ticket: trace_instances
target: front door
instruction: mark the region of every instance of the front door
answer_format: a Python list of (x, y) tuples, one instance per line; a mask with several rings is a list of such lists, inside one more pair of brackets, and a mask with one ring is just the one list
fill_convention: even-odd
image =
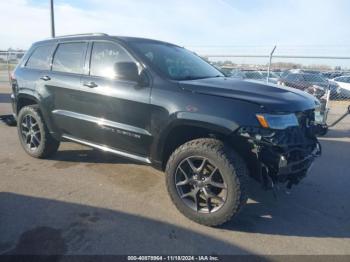
[(123, 47), (116, 43), (105, 41), (96, 41), (91, 45), (90, 66), (89, 74), (82, 77), (81, 81), (82, 93), (80, 100), (80, 106), (81, 118), (86, 120), (90, 127), (84, 134), (84, 139), (100, 145), (104, 145), (125, 152), (141, 156), (148, 156), (152, 140), (150, 132), (150, 126), (151, 112), (150, 97), (151, 87), (147, 86), (141, 87), (135, 80), (121, 79), (115, 75), (115, 64), (122, 62), (136, 63), (141, 71), (141, 67), (137, 62)]

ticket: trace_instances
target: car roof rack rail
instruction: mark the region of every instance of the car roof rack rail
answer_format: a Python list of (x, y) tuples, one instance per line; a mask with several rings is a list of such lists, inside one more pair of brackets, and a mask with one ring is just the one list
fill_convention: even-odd
[(109, 36), (108, 34), (104, 33), (83, 33), (79, 34), (76, 34), (64, 35), (53, 37), (56, 38), (72, 37), (87, 36)]

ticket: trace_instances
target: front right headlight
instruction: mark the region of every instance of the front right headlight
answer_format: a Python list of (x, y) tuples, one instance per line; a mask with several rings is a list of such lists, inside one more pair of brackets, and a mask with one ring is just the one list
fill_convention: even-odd
[(299, 126), (298, 120), (295, 114), (257, 114), (256, 116), (261, 126), (265, 128), (276, 129), (280, 130), (288, 128), (288, 127)]

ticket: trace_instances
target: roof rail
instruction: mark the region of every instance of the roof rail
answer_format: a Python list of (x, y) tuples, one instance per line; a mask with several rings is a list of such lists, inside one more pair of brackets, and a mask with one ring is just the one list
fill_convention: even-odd
[(64, 35), (53, 37), (56, 38), (71, 37), (86, 36), (109, 36), (108, 34), (104, 33), (81, 33), (83, 34), (78, 34)]

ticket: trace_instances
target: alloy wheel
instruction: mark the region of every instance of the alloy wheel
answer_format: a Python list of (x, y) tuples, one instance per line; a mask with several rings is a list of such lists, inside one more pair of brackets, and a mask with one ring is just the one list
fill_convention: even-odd
[(40, 146), (41, 140), (41, 134), (38, 122), (37, 121), (33, 116), (29, 115), (25, 115), (22, 120), (20, 124), (20, 129), (22, 137), (23, 143), (27, 146), (29, 150), (34, 151)]
[(205, 213), (213, 213), (220, 209), (226, 201), (227, 195), (227, 186), (222, 175), (217, 167), (207, 158), (199, 156), (193, 156), (183, 159), (177, 167), (175, 175), (175, 183), (178, 195), (186, 205), (196, 212)]

